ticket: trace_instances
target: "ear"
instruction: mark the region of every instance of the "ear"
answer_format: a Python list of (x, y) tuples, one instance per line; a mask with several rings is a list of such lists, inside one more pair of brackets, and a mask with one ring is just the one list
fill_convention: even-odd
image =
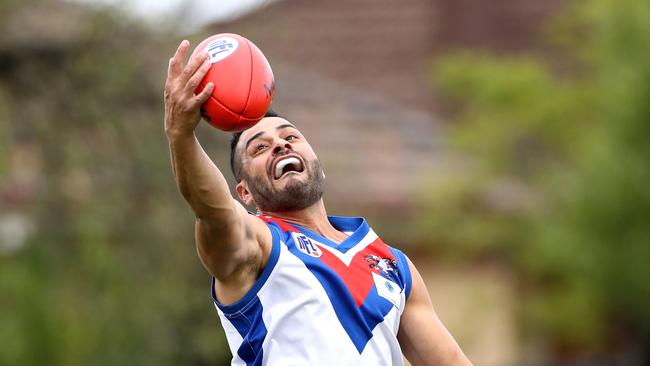
[(240, 199), (245, 205), (252, 206), (255, 204), (252, 196), (249, 190), (248, 189), (246, 181), (242, 179), (236, 186), (235, 189)]

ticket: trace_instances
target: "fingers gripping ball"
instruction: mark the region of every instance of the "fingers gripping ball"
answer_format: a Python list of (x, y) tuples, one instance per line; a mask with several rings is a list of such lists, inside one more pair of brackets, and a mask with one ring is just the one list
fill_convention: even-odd
[(239, 131), (249, 128), (261, 120), (272, 102), (275, 89), (273, 74), (270, 65), (260, 50), (251, 42), (245, 38), (236, 34), (224, 33), (211, 36), (200, 43), (194, 50), (194, 54), (207, 50), (212, 65), (196, 90), (197, 95), (210, 81), (215, 85), (211, 97), (201, 106), (201, 113), (205, 120), (216, 128), (226, 131)]

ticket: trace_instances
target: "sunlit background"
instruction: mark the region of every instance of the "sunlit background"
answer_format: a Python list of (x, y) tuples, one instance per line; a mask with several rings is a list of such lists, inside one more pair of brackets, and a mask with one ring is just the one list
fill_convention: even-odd
[[(218, 1), (0, 0), (0, 365), (228, 365), (231, 356), (209, 294), (210, 278), (195, 255), (192, 214), (175, 187), (162, 126), (162, 93), (167, 61), (183, 38), (195, 44), (214, 33), (233, 32), (249, 38), (266, 54), (275, 72), (277, 92), (273, 107), (302, 129), (320, 156), (327, 174), (326, 203), (330, 214), (366, 216), (383, 240), (404, 250), (424, 275), (437, 313), (476, 365), (495, 366), (542, 365), (650, 365), (650, 149), (650, 2), (638, 0), (347, 0)], [(202, 123), (198, 132), (201, 142), (228, 177), (228, 135)]]

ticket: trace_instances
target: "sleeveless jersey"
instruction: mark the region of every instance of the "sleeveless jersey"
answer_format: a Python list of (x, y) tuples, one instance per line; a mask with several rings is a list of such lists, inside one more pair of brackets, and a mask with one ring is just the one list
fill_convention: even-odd
[(243, 298), (230, 305), (219, 304), (214, 291), (214, 277), (212, 284), (212, 296), (233, 356), (232, 365), (339, 365), (403, 365), (402, 353), (396, 337), (402, 313), (411, 288), (411, 275), (406, 258), (402, 252), (385, 244), (366, 223), (365, 219), (329, 216), (329, 221), (337, 229), (350, 235), (343, 243), (337, 244), (300, 226), (269, 217), (262, 217), (272, 233), (272, 247), (268, 262), (256, 282)]

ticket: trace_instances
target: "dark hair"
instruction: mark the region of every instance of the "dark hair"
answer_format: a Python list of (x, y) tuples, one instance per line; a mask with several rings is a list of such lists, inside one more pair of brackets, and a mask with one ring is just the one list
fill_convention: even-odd
[[(231, 170), (236, 181), (239, 182), (241, 179), (241, 161), (236, 156), (236, 151), (237, 145), (243, 132), (244, 131), (240, 131), (232, 134), (230, 142), (230, 164)], [(281, 117), (273, 109), (268, 109), (263, 118), (272, 117)]]

